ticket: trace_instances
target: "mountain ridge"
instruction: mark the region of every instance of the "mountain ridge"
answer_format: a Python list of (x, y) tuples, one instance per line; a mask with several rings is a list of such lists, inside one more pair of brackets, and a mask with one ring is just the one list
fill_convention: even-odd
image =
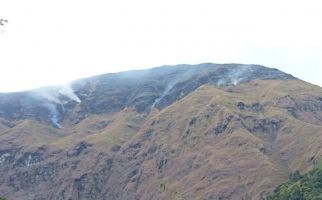
[[(77, 103), (86, 105), (83, 107), (90, 107), (89, 110), (94, 113), (119, 111), (126, 107), (131, 106), (135, 107), (140, 112), (148, 112), (155, 107), (161, 109), (188, 94), (203, 84), (212, 84), (220, 86), (245, 82), (255, 79), (295, 79), (290, 75), (286, 74), (275, 69), (266, 68), (262, 66), (258, 65), (224, 64), (215, 64), (208, 63), (197, 65), (187, 65), (165, 66), (144, 70), (140, 70), (100, 75), (75, 81), (70, 85), (62, 86), (46, 87), (23, 92), (4, 94), (0, 94), (0, 116), (5, 116), (14, 119), (13, 110), (17, 110), (27, 108), (30, 102), (26, 103), (23, 101), (34, 101), (38, 105), (40, 104), (48, 110), (35, 115), (36, 120), (45, 119), (45, 112), (51, 113), (50, 119), (46, 119), (47, 122), (51, 121), (54, 126), (59, 127), (59, 121), (62, 121), (64, 117), (65, 103), (71, 110)], [(115, 96), (103, 102), (97, 100), (105, 95)], [(94, 100), (89, 100), (91, 92), (91, 87), (96, 87), (93, 95)], [(30, 111), (26, 110), (25, 115), (30, 115)], [(85, 114), (88, 110), (82, 109)], [(90, 106), (85, 104), (94, 104), (94, 106)], [(22, 119), (28, 116), (21, 116)], [(165, 79), (163, 82), (160, 77)], [(6, 109), (11, 111), (4, 112)], [(10, 99), (17, 100), (14, 102)]]

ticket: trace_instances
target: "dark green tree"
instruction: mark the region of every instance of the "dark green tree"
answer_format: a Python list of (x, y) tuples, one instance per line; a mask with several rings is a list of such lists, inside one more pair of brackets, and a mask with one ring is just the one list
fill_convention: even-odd
[(316, 168), (307, 173), (303, 175), (302, 175), (297, 171), (293, 172), (290, 176), (289, 178), (290, 180), (286, 183), (281, 184), (280, 186), (276, 188), (276, 189), (272, 195), (267, 197), (266, 199), (269, 200), (322, 200), (322, 168)]

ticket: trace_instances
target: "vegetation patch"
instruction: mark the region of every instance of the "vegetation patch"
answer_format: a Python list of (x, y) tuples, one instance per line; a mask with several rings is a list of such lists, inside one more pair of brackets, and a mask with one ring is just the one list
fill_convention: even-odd
[(322, 198), (322, 164), (320, 163), (316, 168), (303, 175), (302, 175), (297, 171), (291, 174), (290, 176), (290, 180), (286, 183), (284, 183), (277, 187), (277, 188), (272, 195), (267, 197), (266, 200), (321, 200)]

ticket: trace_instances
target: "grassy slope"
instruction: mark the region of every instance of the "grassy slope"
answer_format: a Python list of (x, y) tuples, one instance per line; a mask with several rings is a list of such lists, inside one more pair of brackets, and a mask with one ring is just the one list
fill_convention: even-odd
[[(1, 127), (0, 140), (12, 140), (21, 145), (39, 146), (44, 144), (56, 146), (60, 148), (71, 148), (82, 140), (95, 145), (99, 151), (107, 151), (114, 145), (126, 146), (138, 142), (142, 144), (138, 156), (143, 156), (153, 145), (157, 147), (157, 153), (150, 159), (146, 159), (142, 164), (142, 172), (146, 178), (144, 184), (138, 185), (137, 192), (144, 199), (200, 199), (200, 197), (225, 197), (231, 199), (246, 199), (250, 196), (254, 199), (259, 199), (272, 191), (277, 185), (286, 180), (289, 173), (297, 169), (303, 172), (310, 170), (313, 166), (312, 160), (318, 160), (322, 155), (322, 129), (318, 123), (311, 123), (310, 112), (304, 113), (298, 118), (294, 118), (278, 100), (279, 97), (291, 96), (298, 100), (313, 96), (322, 96), (322, 89), (300, 81), (252, 81), (252, 82), (228, 88), (217, 88), (213, 86), (202, 86), (191, 94), (161, 111), (156, 110), (149, 115), (139, 114), (131, 109), (126, 109), (119, 113), (91, 116), (76, 125), (68, 124), (68, 119), (64, 124), (64, 129), (56, 129), (31, 121), (20, 122), (13, 128)], [(251, 126), (253, 122), (246, 118), (267, 119), (279, 119), (284, 120), (282, 126), (274, 136), (259, 132), (250, 132), (243, 127), (238, 119), (242, 119), (244, 124)], [(249, 109), (241, 110), (236, 106), (240, 101), (248, 105), (259, 103), (265, 108), (260, 111), (256, 111)], [(234, 117), (222, 133), (217, 135), (213, 133), (215, 128), (223, 124), (229, 115)], [(150, 129), (152, 136), (146, 140), (142, 141), (142, 137)], [(130, 182), (126, 187), (129, 191), (132, 186)], [(108, 126), (99, 126), (103, 123), (108, 123)], [(158, 167), (163, 162), (167, 162), (164, 166)], [(317, 111), (315, 115), (322, 114)]]
[[(225, 117), (235, 112), (235, 105), (244, 97), (241, 95), (231, 94), (215, 88), (206, 86), (201, 88), (191, 95), (160, 113), (157, 120), (162, 122), (157, 129), (161, 129), (154, 139), (156, 143), (163, 144), (168, 149), (173, 149), (183, 151), (179, 158), (175, 158), (175, 163), (169, 170), (169, 174), (166, 175), (161, 182), (165, 182), (168, 189), (166, 195), (175, 196), (184, 194), (188, 197), (199, 196), (205, 196), (217, 193), (223, 193), (229, 198), (237, 198), (236, 194), (244, 196), (255, 196), (257, 191), (262, 191), (268, 188), (273, 184), (280, 181), (282, 176), (267, 155), (263, 155), (258, 148), (267, 142), (231, 124), (231, 134), (225, 134), (217, 136), (213, 136), (211, 132)], [(193, 162), (187, 170), (187, 175), (181, 177), (180, 173), (191, 161)], [(167, 124), (171, 124), (174, 121), (176, 125), (171, 129), (166, 131), (162, 130)], [(189, 127), (188, 125), (193, 117), (198, 119), (195, 125)], [(190, 131), (189, 136), (183, 137), (188, 128)], [(246, 186), (250, 187), (248, 191), (243, 189)], [(214, 104), (216, 109), (210, 109)], [(278, 176), (270, 176), (270, 174), (275, 174)], [(239, 193), (238, 190), (244, 190), (243, 192)], [(157, 185), (152, 183), (148, 185)], [(153, 190), (152, 187), (147, 190)], [(218, 106), (218, 111), (212, 111), (217, 109)]]
[[(148, 149), (151, 142), (157, 144), (163, 152), (180, 152), (180, 157), (168, 153), (164, 156), (168, 161), (166, 172), (161, 176), (152, 168), (158, 160), (147, 162), (144, 167), (154, 171), (148, 188), (141, 188), (145, 199), (152, 198), (151, 193), (160, 183), (164, 183), (168, 189), (162, 195), (169, 197), (184, 194), (188, 197), (201, 196), (210, 196), (217, 193), (228, 198), (236, 199), (250, 197), (258, 199), (272, 191), (276, 185), (286, 179), (289, 172), (296, 169), (304, 171), (313, 166), (309, 161), (312, 157), (321, 157), (321, 145), (322, 139), (320, 126), (306, 123), (291, 116), (285, 108), (275, 105), (275, 98), (290, 95), (303, 96), (322, 95), (321, 89), (299, 81), (255, 81), (248, 84), (238, 86), (224, 91), (211, 86), (204, 86), (182, 100), (167, 108), (148, 120), (143, 129), (154, 129), (153, 139), (143, 149)], [(211, 132), (216, 127), (229, 115), (242, 116), (254, 116), (258, 118), (278, 118), (283, 119), (284, 123), (273, 140), (264, 134), (258, 133), (251, 133), (241, 127), (238, 121), (232, 122), (225, 133), (215, 137)], [(235, 106), (241, 101), (247, 104), (260, 102), (265, 108), (262, 112), (241, 111)], [(190, 121), (194, 118), (198, 119), (193, 125), (189, 126)], [(154, 127), (150, 127), (153, 121), (159, 122)], [(266, 149), (265, 153), (261, 151), (262, 147)]]

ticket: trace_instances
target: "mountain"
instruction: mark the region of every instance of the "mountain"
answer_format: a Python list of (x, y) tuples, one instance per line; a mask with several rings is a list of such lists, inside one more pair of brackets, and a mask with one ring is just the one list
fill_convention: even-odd
[(66, 86), (48, 87), (22, 92), (0, 94), (0, 195), (9, 199), (30, 199), (34, 200), (49, 199), (107, 199), (111, 200), (156, 199), (200, 199), (204, 200), (243, 199), (262, 199), (273, 192), (277, 186), (288, 180), (289, 174), (297, 170), (304, 173), (314, 168), (320, 160), (322, 153), (322, 89), (278, 70), (258, 65), (224, 64), (205, 63), (198, 65), (188, 65), (166, 66), (150, 69), (102, 75), (75, 81)]

